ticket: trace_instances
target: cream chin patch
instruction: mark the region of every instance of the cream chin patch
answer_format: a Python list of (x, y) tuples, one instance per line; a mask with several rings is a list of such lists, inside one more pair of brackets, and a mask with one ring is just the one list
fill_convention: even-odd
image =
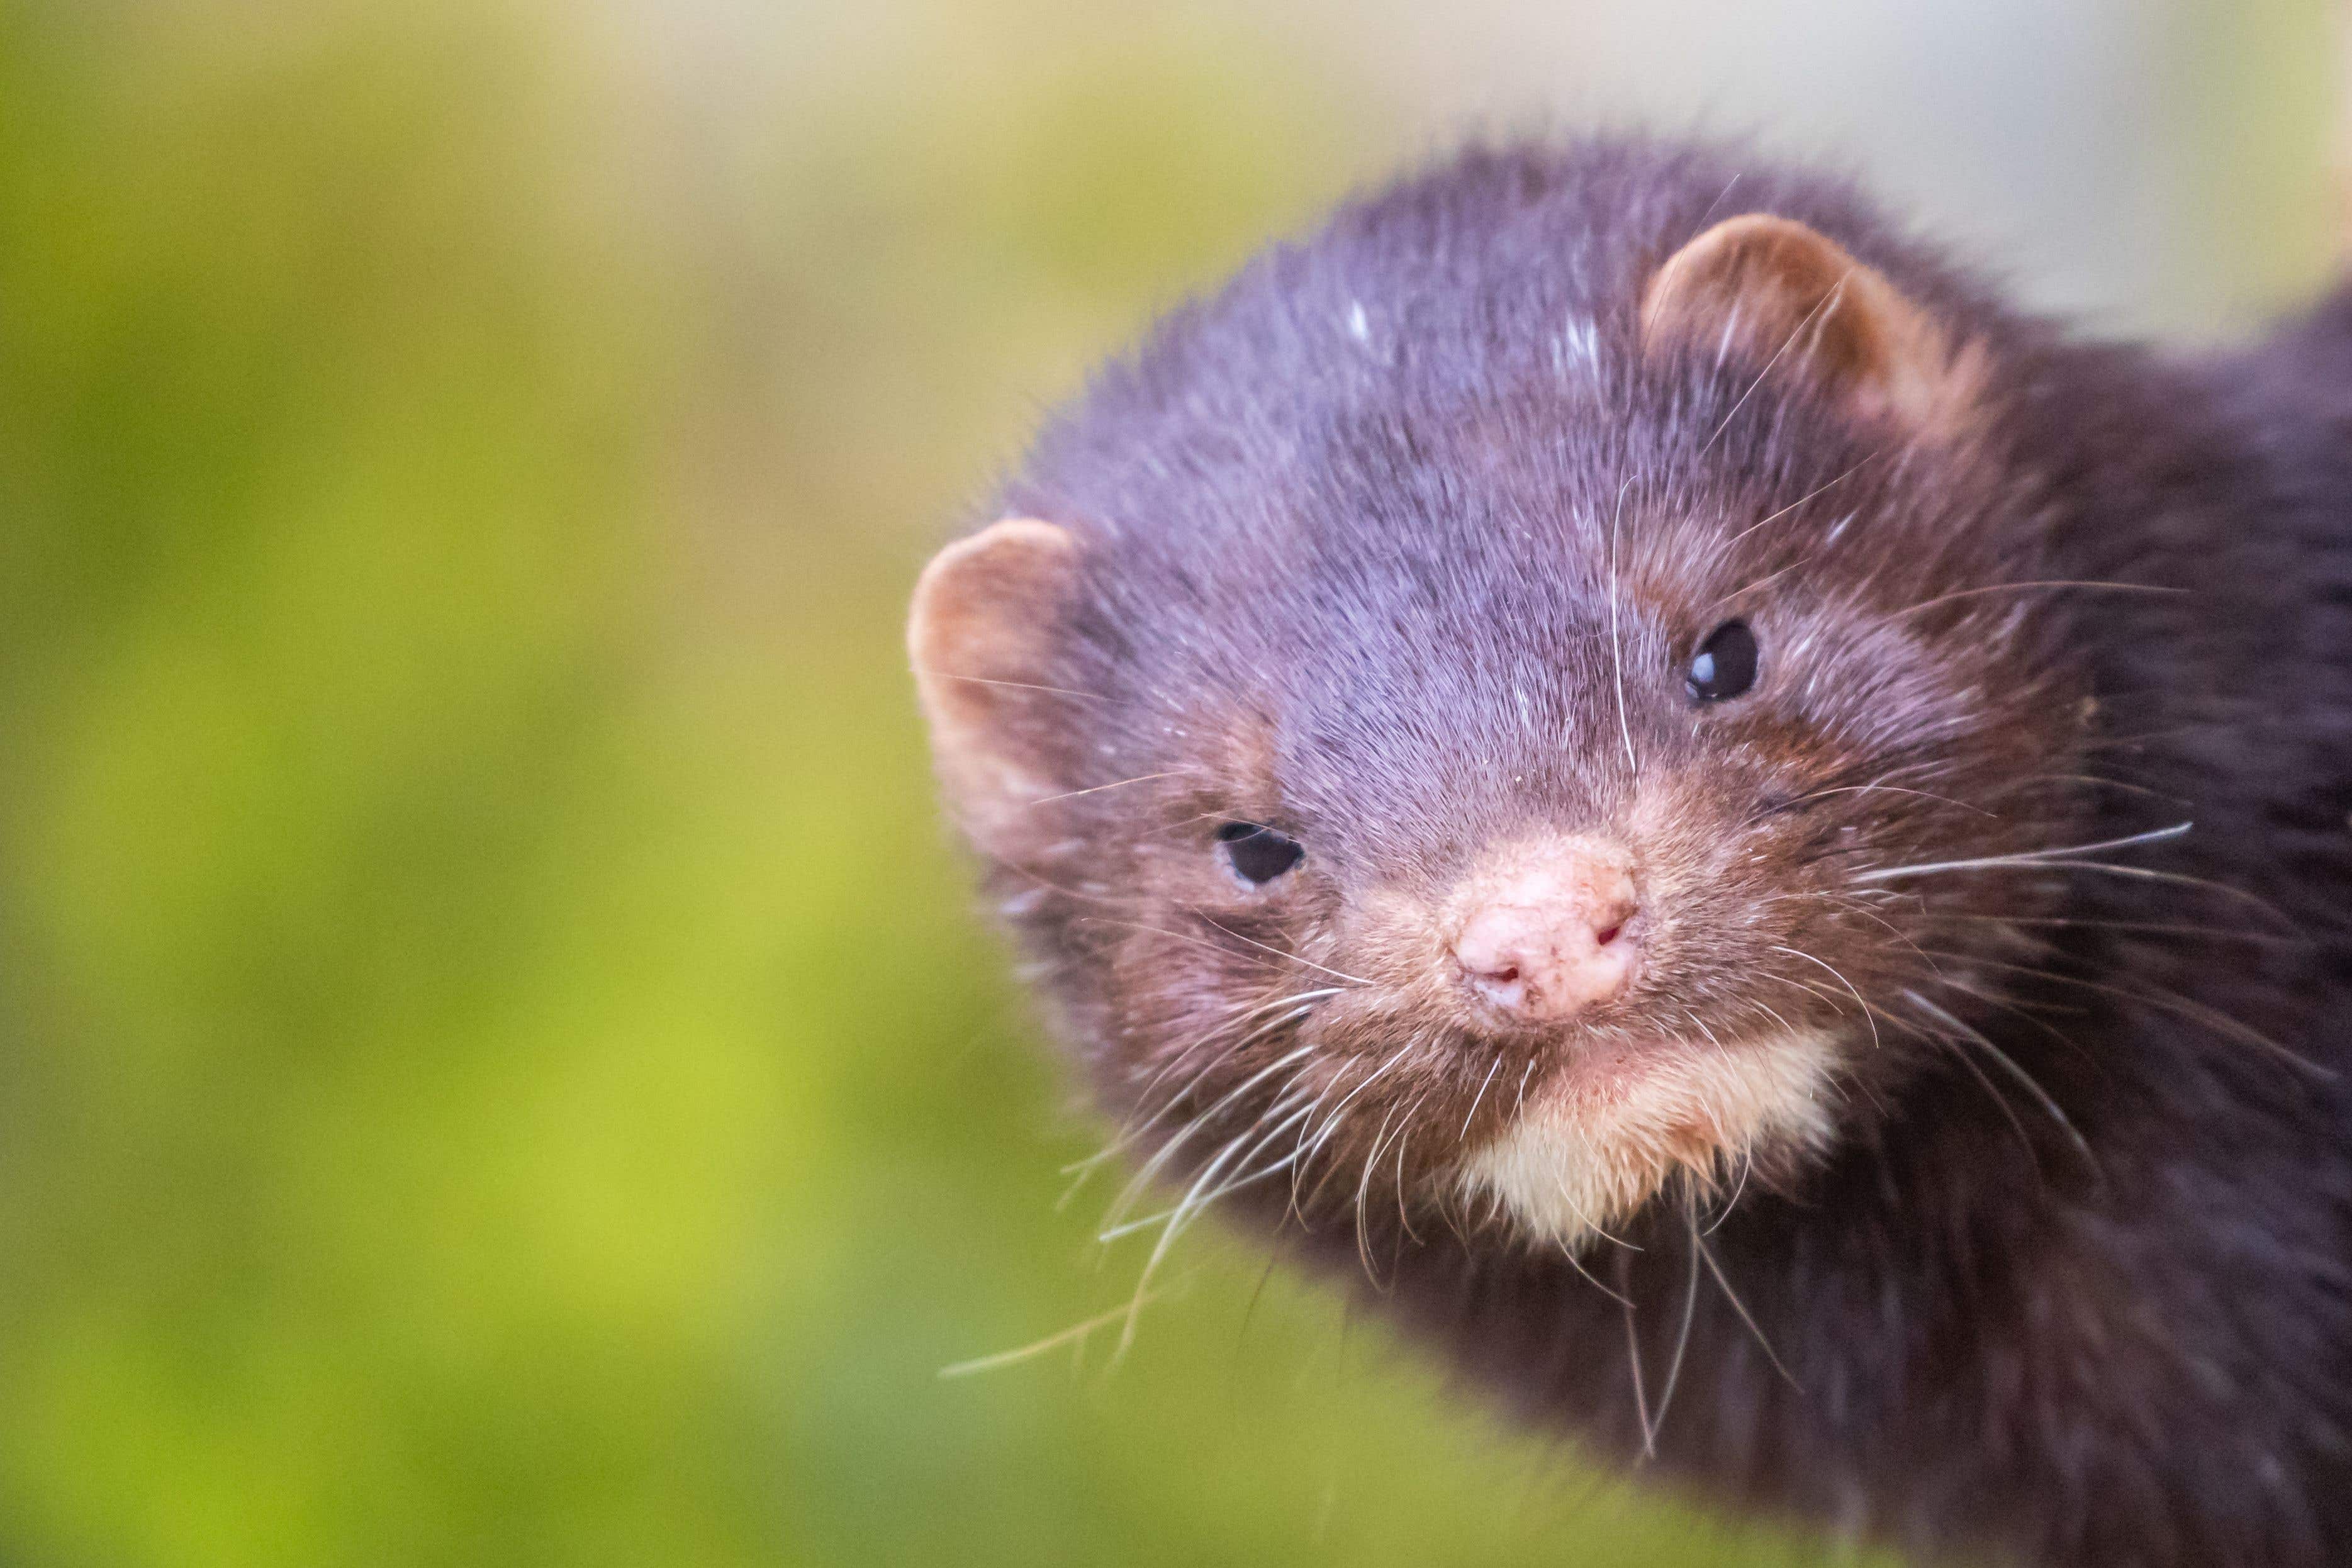
[(1676, 1043), (1643, 1050), (1636, 1058), (1562, 1070), (1528, 1100), (1509, 1127), (1469, 1159), (1462, 1173), (1470, 1196), (1493, 1201), (1531, 1237), (1577, 1250), (1636, 1211), (1681, 1170), (1706, 1183), (1720, 1183), (1759, 1152), (1819, 1148), (1829, 1140), (1834, 1047), (1826, 1034), (1799, 1033), (1762, 1038), (1727, 1048)]

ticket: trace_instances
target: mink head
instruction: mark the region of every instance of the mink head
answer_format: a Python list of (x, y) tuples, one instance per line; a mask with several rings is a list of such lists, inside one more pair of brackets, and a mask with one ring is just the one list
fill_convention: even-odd
[(1343, 212), (1319, 236), (1260, 258), (1218, 296), (1178, 312), (1050, 426), (989, 524), (940, 553), (917, 589), (910, 647), (946, 794), (1099, 1094), (1153, 1170), (1202, 1195), (1255, 1184), (1316, 1225), (1380, 1194), (1391, 1213), (1444, 1215), (1471, 1233), (1570, 1247), (1646, 1210), (1743, 1186), (1788, 1190), (1906, 1097), (1954, 1091), (1933, 1068), (1998, 998), (2020, 926), (2053, 913), (2032, 886), (1926, 870), (2066, 842), (2087, 707), (2047, 577), (2048, 503), (2006, 387), (2034, 338), (1828, 186), (1719, 169), (1702, 156), (1606, 147), (1575, 154), (1482, 153)]

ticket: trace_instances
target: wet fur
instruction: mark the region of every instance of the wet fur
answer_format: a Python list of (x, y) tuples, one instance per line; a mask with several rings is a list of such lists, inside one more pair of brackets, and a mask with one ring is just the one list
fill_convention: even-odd
[[(2068, 1564), (2323, 1563), (2352, 1552), (2352, 1131), (2345, 1024), (2352, 799), (2352, 298), (2338, 298), (2251, 352), (2189, 362), (2067, 339), (1892, 228), (1844, 185), (1701, 149), (1618, 142), (1479, 151), (1360, 203), (1168, 321), (1052, 422), (992, 513), (1051, 519), (1085, 546), (1034, 689), (1013, 694), (1001, 722), (1060, 788), (991, 842), (990, 883), (1127, 1147), (1193, 1206), (1287, 1153), (1221, 1203), (1350, 1279), (1525, 1418), (1736, 1501), (1911, 1548)], [(1461, 1201), (1456, 1169), (1546, 1083), (1547, 1043), (1447, 1024), (1381, 905), (1440, 898), (1489, 845), (1641, 813), (1674, 915), (1642, 994), (1589, 1036), (1628, 1049), (1663, 1027), (1729, 1044), (1786, 1027), (1835, 1035), (1833, 1135), (1761, 1150), (1737, 1181), (1669, 1188), (1580, 1258)], [(1644, 352), (1635, 311), (1646, 279), (1709, 221), (1752, 210), (1801, 219), (1873, 266), (1981, 356), (1969, 420), (1928, 437), (1862, 418), (1741, 355)], [(1701, 722), (1672, 699), (1672, 669), (1729, 599), (1749, 609), (1789, 685)], [(1206, 834), (1224, 819), (1278, 821), (1308, 846), (1310, 877), (1260, 899), (1220, 873)], [(1855, 872), (2096, 843), (2194, 819), (2193, 833), (2089, 858), (2129, 871), (2033, 865), (1855, 882)], [(2047, 582), (2127, 583), (2179, 593), (2015, 588)]]

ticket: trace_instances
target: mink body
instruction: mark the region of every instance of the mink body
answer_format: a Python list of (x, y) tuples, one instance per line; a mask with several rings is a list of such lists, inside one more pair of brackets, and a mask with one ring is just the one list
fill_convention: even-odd
[[(2190, 360), (2087, 342), (2018, 313), (1835, 183), (1703, 148), (1608, 142), (1475, 152), (1362, 202), (1170, 320), (1050, 425), (998, 511), (1052, 520), (1083, 542), (1031, 691), (1003, 721), (1061, 785), (983, 847), (999, 897), (1098, 1097), (1179, 1194), (1240, 1175), (1260, 1145), (1294, 1156), (1218, 1206), (1345, 1278), (1521, 1417), (1730, 1505), (1795, 1514), (1911, 1551), (2058, 1564), (2319, 1564), (2352, 1556), (2352, 294), (2338, 294), (2252, 350)], [(1758, 1005), (1840, 1041), (1832, 1136), (1662, 1194), (1580, 1249), (1550, 1246), (1454, 1196), (1452, 1170), (1570, 1047), (1442, 1015), (1350, 932), (1383, 889), (1442, 889), (1529, 824), (1620, 823), (1643, 814), (1690, 889), (1610, 1041), (1683, 1023), (1734, 1041)], [(1769, 358), (1640, 342), (1644, 281), (1712, 221), (1751, 211), (1799, 221), (1868, 264), (1980, 359), (1959, 433), (1929, 439), (1845, 410)], [(1737, 594), (1781, 685), (1718, 730), (1677, 706), (1676, 659)], [(1281, 822), (1307, 854), (1287, 904), (1202, 892), (1197, 822)], [(1240, 1144), (1325, 1058), (1346, 1063), (1294, 1134)], [(2096, 845), (2195, 824), (2118, 850), (1906, 879), (1899, 868)], [(1218, 1028), (1287, 988), (1336, 988), (1262, 1036)]]

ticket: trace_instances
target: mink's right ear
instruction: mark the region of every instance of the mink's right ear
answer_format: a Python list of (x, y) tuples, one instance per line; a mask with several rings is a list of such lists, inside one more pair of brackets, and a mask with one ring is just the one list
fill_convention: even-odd
[(1053, 638), (1076, 577), (1078, 545), (1068, 531), (1045, 521), (1010, 518), (946, 547), (926, 566), (914, 593), (907, 635), (910, 657), (940, 775), (951, 807), (983, 853), (1008, 858), (1020, 854), (1034, 804), (1070, 787), (1058, 779), (1050, 728), (1067, 726), (1063, 705), (1071, 695), (1054, 689)]

